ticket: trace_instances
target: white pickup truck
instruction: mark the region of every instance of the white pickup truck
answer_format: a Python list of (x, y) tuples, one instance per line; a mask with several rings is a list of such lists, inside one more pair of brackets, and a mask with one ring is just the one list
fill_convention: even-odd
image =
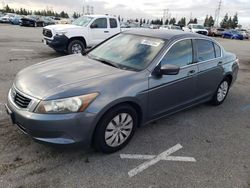
[(204, 35), (208, 35), (208, 30), (206, 30), (204, 26), (197, 24), (191, 24), (187, 25), (188, 26), (182, 28), (183, 30), (183, 31), (196, 33)]
[(75, 20), (72, 24), (68, 25), (55, 25), (47, 26), (43, 28), (43, 37), (44, 35), (43, 41), (44, 43), (58, 52), (65, 52), (69, 54), (73, 54), (80, 53), (84, 52), (85, 49), (96, 45), (100, 43), (106, 39), (116, 34), (121, 32), (120, 24), (117, 18), (112, 16), (106, 15), (86, 15)]

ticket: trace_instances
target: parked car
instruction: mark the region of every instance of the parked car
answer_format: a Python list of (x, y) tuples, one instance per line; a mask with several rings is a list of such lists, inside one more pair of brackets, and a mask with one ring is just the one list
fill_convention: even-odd
[(98, 45), (93, 48), (83, 56), (76, 55), (66, 56), (40, 63), (27, 68), (18, 73), (9, 92), (6, 108), (13, 121), (21, 130), (35, 139), (43, 142), (57, 144), (71, 144), (80, 142), (88, 145), (92, 143), (98, 150), (107, 153), (114, 152), (126, 146), (133, 136), (136, 128), (163, 117), (195, 105), (209, 101), (215, 105), (220, 105), (226, 99), (229, 89), (236, 79), (238, 70), (238, 61), (236, 55), (225, 51), (219, 43), (208, 37), (180, 31), (170, 31), (137, 29), (139, 30), (131, 30), (121, 33)]
[(222, 38), (226, 38), (235, 39), (242, 40), (245, 38), (243, 36), (239, 31), (231, 29), (232, 30), (227, 30), (223, 32)]
[(56, 23), (55, 20), (50, 17), (43, 17), (42, 20), (44, 22), (44, 26), (53, 25)]
[(212, 28), (211, 31), (212, 36), (217, 37), (215, 36), (220, 36), (220, 38), (223, 34), (225, 30), (224, 28)]
[(82, 53), (84, 52), (86, 48), (94, 46), (100, 43), (106, 39), (120, 32), (121, 30), (119, 22), (117, 18), (112, 16), (104, 15), (90, 15), (81, 17), (76, 20), (71, 24), (65, 25), (53, 25), (44, 27), (43, 31), (44, 39), (45, 44), (59, 52), (65, 52), (69, 54)]
[(20, 21), (23, 17), (24, 16), (16, 15), (14, 17), (10, 18), (10, 23), (14, 25), (20, 25)]
[(243, 29), (239, 29), (236, 31), (238, 31), (242, 34), (244, 39), (249, 39), (249, 34), (247, 30)]
[(58, 20), (57, 19), (56, 24), (72, 24), (72, 20), (71, 19), (67, 19), (66, 18)]
[(9, 13), (6, 14), (0, 18), (0, 23), (10, 23), (10, 19), (15, 16), (15, 14)]
[(176, 25), (162, 25), (162, 27), (161, 25), (159, 29), (163, 29), (172, 30), (182, 30), (180, 26)]
[(183, 27), (182, 29), (187, 32), (197, 33), (200, 34), (204, 35), (208, 35), (208, 32), (203, 25), (195, 24), (190, 24), (188, 25), (186, 26), (188, 27)]
[(36, 27), (44, 27), (45, 25), (44, 21), (38, 16), (33, 15), (29, 15), (25, 17), (20, 19), (20, 26)]

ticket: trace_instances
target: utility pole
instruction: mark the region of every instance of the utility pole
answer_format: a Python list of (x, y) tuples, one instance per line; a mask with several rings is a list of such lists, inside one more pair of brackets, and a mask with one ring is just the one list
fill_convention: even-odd
[(222, 2), (222, 0), (219, 0), (218, 8), (215, 10), (215, 22), (217, 27), (219, 27), (219, 21), (221, 8)]
[(84, 17), (85, 13), (85, 0), (83, 0), (83, 5), (82, 14)]
[(5, 2), (6, 1), (2, 0), (2, 9), (6, 8), (5, 7)]
[(163, 22), (163, 26), (165, 23), (167, 19), (169, 22), (169, 9), (163, 9), (163, 20), (162, 18)]

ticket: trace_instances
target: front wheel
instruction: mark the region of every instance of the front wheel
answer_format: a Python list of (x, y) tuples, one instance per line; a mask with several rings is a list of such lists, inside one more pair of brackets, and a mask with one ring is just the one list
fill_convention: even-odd
[(212, 104), (216, 106), (222, 104), (226, 98), (228, 94), (230, 85), (230, 80), (227, 78), (225, 78), (220, 84), (217, 89), (215, 93), (211, 102), (212, 102)]
[(117, 107), (106, 113), (96, 128), (93, 140), (93, 143), (96, 149), (104, 153), (112, 153), (117, 151), (123, 148), (128, 144), (131, 139), (138, 124), (138, 118), (137, 113), (135, 109), (128, 105), (123, 105)]
[(82, 41), (78, 40), (74, 40), (70, 42), (68, 46), (67, 52), (69, 53), (67, 54), (78, 54), (82, 53), (82, 55), (85, 49), (85, 46)]

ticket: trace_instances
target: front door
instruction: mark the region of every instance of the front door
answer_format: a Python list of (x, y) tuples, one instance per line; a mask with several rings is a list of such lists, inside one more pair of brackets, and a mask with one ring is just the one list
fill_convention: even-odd
[(162, 75), (161, 77), (151, 76), (149, 78), (149, 104), (148, 108), (149, 118), (152, 119), (160, 117), (163, 115), (170, 113), (189, 105), (193, 102), (196, 95), (196, 82), (197, 84), (196, 76), (198, 72), (198, 68), (196, 64), (193, 64), (193, 49), (192, 40), (186, 39), (178, 42), (173, 45), (161, 61), (161, 65), (166, 64), (171, 64), (179, 66), (180, 68), (179, 74), (175, 75)]
[(91, 45), (96, 45), (100, 43), (104, 40), (108, 38), (110, 35), (109, 36), (109, 31), (107, 22), (107, 18), (97, 18), (90, 26)]

